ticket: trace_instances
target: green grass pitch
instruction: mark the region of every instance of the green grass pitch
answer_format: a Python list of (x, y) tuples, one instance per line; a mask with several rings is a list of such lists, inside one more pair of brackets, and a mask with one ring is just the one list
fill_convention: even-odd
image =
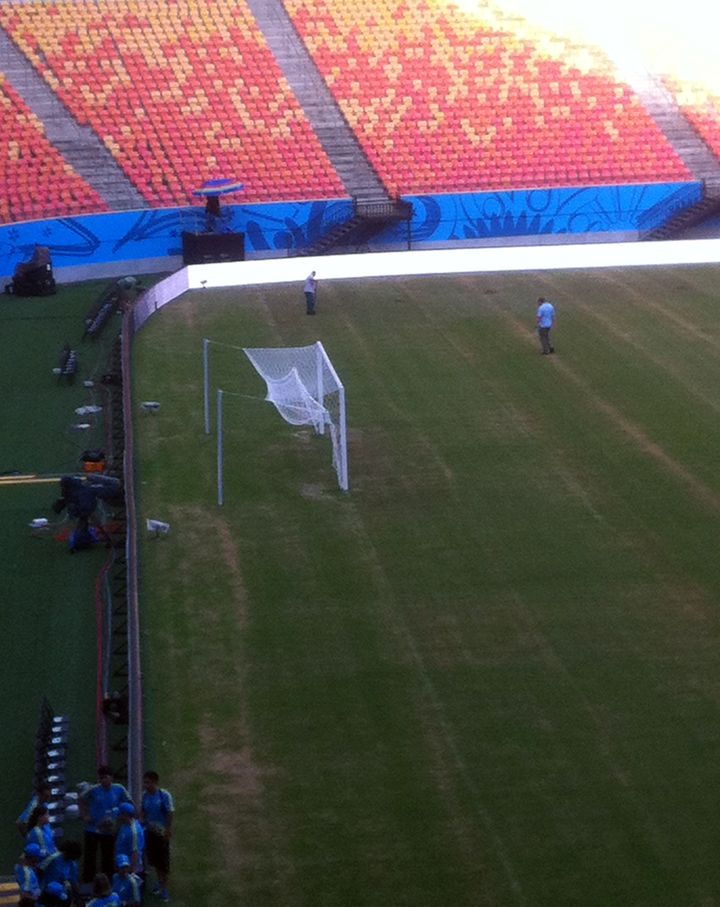
[[(140, 515), (170, 521), (169, 537), (142, 540), (140, 572), (149, 760), (178, 799), (172, 900), (177, 904), (327, 905), (720, 904), (717, 805), (720, 728), (720, 326), (716, 267), (687, 267), (321, 283), (316, 319), (304, 315), (301, 288), (284, 286), (192, 293), (163, 310), (137, 335), (134, 357)], [(327, 441), (288, 425), (260, 398), (265, 389), (241, 353), (212, 348), (211, 384), (244, 396), (226, 398), (225, 507), (215, 505), (215, 440), (202, 435), (202, 337), (240, 346), (295, 346), (322, 340), (347, 390), (350, 494), (337, 491)], [(542, 293), (557, 303), (556, 356), (542, 357), (533, 331), (535, 300)], [(144, 399), (161, 401), (156, 415), (139, 412)]]

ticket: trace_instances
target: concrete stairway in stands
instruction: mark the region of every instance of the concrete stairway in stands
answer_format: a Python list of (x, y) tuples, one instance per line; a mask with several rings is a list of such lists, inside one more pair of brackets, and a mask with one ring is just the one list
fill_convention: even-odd
[(704, 221), (717, 217), (720, 207), (720, 160), (693, 127), (659, 77), (650, 72), (642, 63), (636, 54), (626, 48), (610, 52), (621, 76), (637, 94), (646, 109), (696, 179), (704, 184), (703, 199), (672, 215), (665, 223), (641, 236), (643, 240), (658, 240), (684, 237), (694, 228), (701, 228)]
[(105, 201), (111, 210), (123, 210), (149, 207), (141, 195), (125, 176), (108, 150), (89, 127), (80, 126), (22, 53), (18, 50), (5, 31), (0, 28), (0, 58), (3, 72), (11, 86), (43, 124), (46, 136), (73, 168)]
[(388, 200), (388, 194), (364, 154), (298, 34), (283, 5), (282, 0), (246, 0), (290, 86), (309, 119), (329, 158), (350, 196), (361, 202), (383, 202)]
[[(637, 94), (646, 109), (658, 125), (670, 143), (696, 179), (704, 182), (706, 193), (710, 198), (720, 198), (720, 160), (695, 130), (659, 77), (652, 74), (630, 54), (624, 53), (613, 58), (621, 76)], [(633, 62), (628, 61), (632, 57)]]

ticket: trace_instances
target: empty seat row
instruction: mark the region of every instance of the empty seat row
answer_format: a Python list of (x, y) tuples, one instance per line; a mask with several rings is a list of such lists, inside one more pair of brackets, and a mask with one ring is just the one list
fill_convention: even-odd
[[(369, 0), (351, 11), (343, 0), (284, 0), (286, 8), (336, 100), (376, 170), (391, 192), (405, 194), (437, 190), (480, 191), (497, 187), (581, 183), (585, 178), (587, 157), (596, 154), (604, 161), (593, 178), (604, 182), (688, 179), (689, 171), (628, 86), (618, 78), (608, 60), (601, 53), (541, 32), (518, 18), (505, 17), (495, 8), (478, 6), (472, 15), (457, 7), (424, 0), (401, 4), (387, 0)], [(400, 168), (394, 154), (399, 150), (414, 163)], [(554, 164), (549, 170), (538, 150), (551, 150)], [(434, 151), (451, 147), (455, 153), (452, 159)], [(513, 150), (508, 156), (496, 153), (505, 147)]]
[(63, 216), (107, 210), (107, 206), (94, 190), (78, 175), (46, 137), (41, 123), (7, 81), (0, 74), (0, 186), (0, 223), (40, 218), (46, 216)]
[[(208, 178), (233, 177), (244, 183), (243, 201), (346, 196), (345, 189), (275, 61), (244, 0), (215, 0), (211, 10), (201, 10), (193, 0), (151, 0), (135, 5), (115, 0), (80, 3), (69, 0), (28, 0), (22, 4), (0, 5), (0, 23), (81, 124), (90, 125), (149, 204), (189, 204), (194, 190)], [(141, 152), (151, 137), (152, 167)]]
[(714, 85), (701, 85), (694, 81), (684, 80), (674, 77), (666, 76), (664, 80), (666, 86), (673, 95), (679, 107), (698, 134), (718, 158), (720, 158), (720, 75), (716, 75)]

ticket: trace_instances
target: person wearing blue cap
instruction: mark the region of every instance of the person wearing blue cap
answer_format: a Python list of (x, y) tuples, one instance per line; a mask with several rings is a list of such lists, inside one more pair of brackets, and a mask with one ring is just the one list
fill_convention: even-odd
[(130, 861), (125, 854), (119, 854), (116, 859), (117, 872), (112, 877), (112, 891), (119, 896), (121, 907), (138, 907), (143, 902), (141, 893), (142, 883), (138, 875), (131, 871)]
[(119, 806), (132, 800), (124, 785), (114, 782), (112, 771), (109, 766), (101, 765), (98, 769), (99, 782), (89, 788), (79, 800), (81, 816), (85, 825), (83, 850), (84, 854), (82, 876), (83, 882), (91, 882), (95, 875), (97, 864), (97, 851), (100, 847), (100, 862), (103, 873), (109, 878), (113, 873), (116, 830), (116, 822)]
[(34, 907), (41, 892), (37, 870), (41, 854), (40, 847), (33, 842), (25, 846), (23, 853), (13, 870), (19, 889), (20, 897), (17, 907)]
[(112, 891), (110, 881), (105, 873), (99, 873), (94, 876), (91, 900), (87, 902), (87, 907), (120, 907), (120, 900), (117, 894)]
[(144, 870), (143, 859), (145, 844), (145, 838), (143, 828), (135, 816), (134, 806), (130, 803), (123, 803), (119, 805), (118, 816), (119, 826), (115, 846), (115, 859), (122, 855), (127, 856), (132, 872), (142, 874)]

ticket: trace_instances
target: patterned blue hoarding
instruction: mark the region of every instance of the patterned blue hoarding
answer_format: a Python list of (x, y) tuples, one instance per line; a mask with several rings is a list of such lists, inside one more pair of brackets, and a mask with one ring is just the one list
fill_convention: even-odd
[[(154, 209), (81, 216), (20, 223), (0, 226), (0, 275), (11, 276), (17, 264), (30, 258), (36, 243), (50, 247), (54, 268), (180, 256), (182, 232), (244, 232), (247, 257), (284, 256), (307, 247), (352, 214), (351, 199), (326, 201), (224, 206), (218, 219), (208, 220), (203, 207), (176, 209)], [(702, 184), (686, 183), (523, 190), (472, 194), (408, 197), (413, 206), (410, 243), (481, 242), (488, 239), (570, 234), (644, 231), (665, 221), (674, 211), (702, 198)], [(397, 240), (397, 229), (385, 241)], [(380, 248), (384, 239), (380, 236), (373, 247)]]
[(698, 201), (702, 196), (702, 183), (692, 183), (609, 186), (573, 188), (518, 190), (467, 195), (408, 197), (414, 208), (412, 236), (414, 242), (445, 242), (535, 236), (645, 231), (662, 223), (676, 210)]

